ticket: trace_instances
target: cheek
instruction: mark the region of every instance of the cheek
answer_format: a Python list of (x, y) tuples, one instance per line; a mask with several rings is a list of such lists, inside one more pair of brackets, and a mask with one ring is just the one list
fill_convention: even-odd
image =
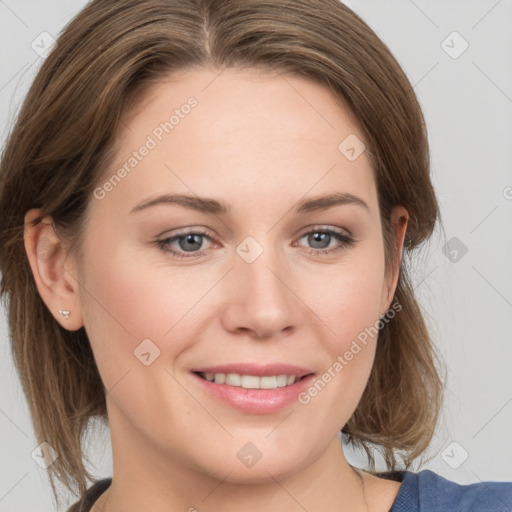
[(139, 347), (148, 347), (151, 357), (165, 354), (167, 361), (171, 363), (176, 355), (183, 350), (187, 337), (184, 331), (190, 330), (190, 322), (194, 312), (194, 307), (211, 286), (209, 281), (190, 283), (185, 273), (176, 272), (172, 275), (162, 267), (157, 268), (149, 264), (147, 260), (119, 245), (104, 245), (91, 243), (91, 247), (105, 247), (104, 251), (91, 251), (87, 259), (86, 277), (84, 299), (84, 324), (94, 352), (99, 369), (107, 389), (129, 371), (142, 365), (137, 356)]
[(322, 370), (317, 377), (317, 383), (308, 390), (301, 403), (309, 403), (317, 415), (327, 414), (325, 421), (335, 421), (336, 425), (345, 423), (359, 402), (369, 377), (373, 365), (378, 334), (378, 324), (384, 275), (383, 254), (379, 252), (379, 247), (376, 245), (366, 251), (355, 252), (347, 257), (337, 270), (304, 281), (303, 293), (307, 304), (314, 304), (311, 308), (321, 320), (318, 336), (327, 355)]
[(366, 265), (364, 272), (354, 266), (329, 280), (329, 291), (324, 294), (316, 293), (317, 306), (312, 308), (329, 328), (322, 327), (318, 334), (325, 352), (324, 364), (309, 388), (299, 397), (299, 401), (318, 422), (335, 430), (343, 427), (355, 410), (365, 389), (374, 361), (378, 332), (379, 309), (382, 278), (379, 265)]
[(108, 245), (94, 242), (91, 247), (105, 247), (99, 251), (91, 249), (88, 261), (86, 289), (92, 300), (88, 301), (104, 323), (113, 323), (120, 327), (135, 340), (141, 337), (162, 337), (172, 329), (174, 325), (194, 307), (215, 281), (211, 270), (202, 272), (196, 267), (181, 268), (174, 263), (174, 269), (157, 248), (133, 248), (117, 239)]
[(301, 280), (302, 295), (306, 304), (314, 311), (325, 327), (322, 337), (327, 343), (329, 353), (338, 355), (349, 349), (352, 341), (369, 328), (375, 325), (379, 318), (384, 278), (384, 268), (379, 255), (378, 246), (373, 250), (354, 252), (350, 255), (335, 269), (326, 270), (322, 273), (318, 272)]

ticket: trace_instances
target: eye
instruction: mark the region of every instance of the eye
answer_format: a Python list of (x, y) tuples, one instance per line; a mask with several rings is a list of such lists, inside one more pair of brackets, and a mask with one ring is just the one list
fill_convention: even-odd
[[(314, 255), (318, 254), (322, 255), (331, 254), (336, 251), (346, 248), (352, 245), (355, 241), (354, 237), (332, 229), (317, 229), (305, 233), (299, 240), (306, 238), (308, 244), (311, 244), (311, 250), (309, 254)], [(331, 242), (334, 242), (334, 246), (331, 246)]]
[[(169, 253), (175, 257), (180, 258), (195, 258), (204, 256), (206, 251), (203, 246), (204, 239), (212, 240), (209, 234), (203, 231), (191, 231), (179, 233), (171, 237), (156, 241), (157, 246), (163, 253)], [(308, 244), (311, 244), (309, 254), (314, 255), (328, 255), (352, 245), (355, 241), (354, 237), (332, 229), (316, 229), (303, 234), (299, 240), (306, 238)], [(334, 241), (334, 246), (330, 245)]]
[[(191, 232), (180, 233), (174, 236), (159, 240), (156, 243), (159, 249), (166, 253), (170, 253), (179, 258), (190, 258), (203, 256), (204, 250), (201, 250), (203, 245), (203, 239), (208, 238), (211, 242), (211, 239), (206, 232), (198, 231), (189, 231)], [(176, 244), (174, 247), (170, 244)]]

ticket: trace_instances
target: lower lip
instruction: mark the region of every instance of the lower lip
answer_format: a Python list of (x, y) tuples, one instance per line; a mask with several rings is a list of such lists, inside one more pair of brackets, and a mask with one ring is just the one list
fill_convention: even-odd
[(211, 382), (204, 379), (196, 374), (191, 374), (207, 392), (223, 402), (237, 409), (248, 413), (263, 414), (276, 412), (297, 400), (298, 395), (306, 389), (314, 378), (313, 374), (307, 376), (291, 385), (273, 389), (250, 389)]

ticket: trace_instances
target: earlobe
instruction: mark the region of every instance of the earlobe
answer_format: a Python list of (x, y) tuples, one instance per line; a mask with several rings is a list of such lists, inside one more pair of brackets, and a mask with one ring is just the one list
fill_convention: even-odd
[(79, 284), (74, 278), (76, 273), (65, 248), (56, 234), (51, 217), (47, 216), (34, 226), (34, 221), (42, 215), (42, 211), (38, 209), (31, 209), (26, 213), (25, 218), (24, 238), (25, 248), (36, 286), (41, 297), (55, 318), (64, 328), (72, 331), (80, 329), (83, 323), (79, 298)]

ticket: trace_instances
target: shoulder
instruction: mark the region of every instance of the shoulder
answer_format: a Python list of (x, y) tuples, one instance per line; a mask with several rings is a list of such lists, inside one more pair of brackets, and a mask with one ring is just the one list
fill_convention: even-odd
[(91, 511), (92, 507), (98, 498), (107, 490), (111, 483), (112, 479), (111, 478), (107, 478), (95, 482), (87, 491), (78, 502), (74, 503), (68, 510), (67, 512), (87, 512)]
[(512, 482), (501, 482), (487, 481), (464, 485), (449, 480), (429, 470), (424, 470), (418, 473), (404, 471), (401, 487), (390, 512), (441, 512), (445, 511), (462, 512), (510, 512), (512, 508)]

